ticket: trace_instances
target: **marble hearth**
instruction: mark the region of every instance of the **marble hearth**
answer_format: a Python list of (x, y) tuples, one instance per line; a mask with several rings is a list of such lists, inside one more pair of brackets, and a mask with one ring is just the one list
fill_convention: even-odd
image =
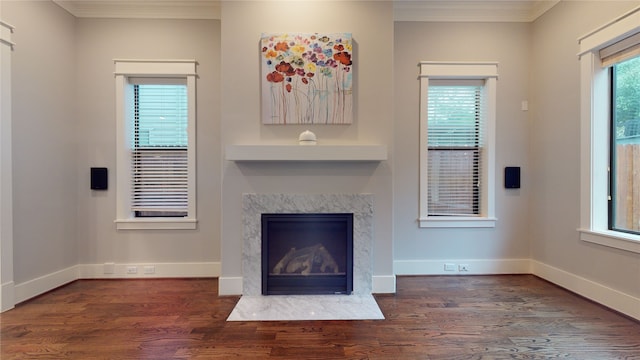
[[(228, 319), (232, 321), (261, 320), (354, 319), (380, 319), (384, 318), (372, 295), (373, 204), (373, 194), (244, 194), (242, 202), (243, 222), (243, 251), (242, 258), (243, 280), (243, 295)], [(262, 281), (261, 272), (261, 217), (262, 213), (353, 213), (353, 295), (275, 295), (263, 296), (261, 290)]]

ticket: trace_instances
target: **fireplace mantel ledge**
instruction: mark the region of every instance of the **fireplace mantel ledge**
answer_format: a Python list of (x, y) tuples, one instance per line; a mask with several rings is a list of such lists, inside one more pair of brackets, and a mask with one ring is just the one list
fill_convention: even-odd
[(362, 161), (375, 162), (387, 160), (387, 147), (384, 145), (272, 145), (226, 145), (225, 150), (225, 159), (229, 161), (241, 162), (292, 161)]

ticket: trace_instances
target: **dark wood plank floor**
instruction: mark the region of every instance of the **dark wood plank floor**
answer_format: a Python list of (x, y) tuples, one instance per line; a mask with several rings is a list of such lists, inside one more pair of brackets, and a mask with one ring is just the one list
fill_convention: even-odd
[(456, 276), (398, 277), (397, 294), (375, 296), (387, 320), (353, 321), (225, 322), (239, 297), (218, 297), (216, 279), (85, 280), (77, 281), (22, 304), (0, 315), (0, 359), (205, 359), (226, 358), (347, 359), (540, 359), (557, 358), (580, 359), (640, 359), (640, 323), (611, 311), (533, 276), (516, 275), (512, 276)]

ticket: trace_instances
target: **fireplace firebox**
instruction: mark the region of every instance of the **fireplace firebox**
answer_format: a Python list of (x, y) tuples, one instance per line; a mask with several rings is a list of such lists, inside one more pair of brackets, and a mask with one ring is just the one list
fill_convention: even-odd
[(305, 213), (297, 214), (279, 214), (262, 214), (262, 295), (319, 294), (350, 294), (353, 290), (353, 213), (312, 214)]

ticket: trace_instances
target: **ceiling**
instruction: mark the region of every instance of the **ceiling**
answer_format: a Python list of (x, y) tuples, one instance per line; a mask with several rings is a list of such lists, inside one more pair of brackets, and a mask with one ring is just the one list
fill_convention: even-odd
[[(499, 0), (495, 1), (483, 0), (393, 0), (394, 6), (394, 21), (456, 21), (513, 22), (529, 22), (533, 21), (561, 0)], [(52, 0), (57, 4), (76, 17), (97, 18), (149, 18), (172, 19), (221, 19), (220, 0)], [(303, 1), (301, 0), (283, 0), (287, 1)], [(323, 1), (321, 0), (305, 0), (309, 1)], [(226, 0), (230, 1), (243, 1), (241, 0)]]

